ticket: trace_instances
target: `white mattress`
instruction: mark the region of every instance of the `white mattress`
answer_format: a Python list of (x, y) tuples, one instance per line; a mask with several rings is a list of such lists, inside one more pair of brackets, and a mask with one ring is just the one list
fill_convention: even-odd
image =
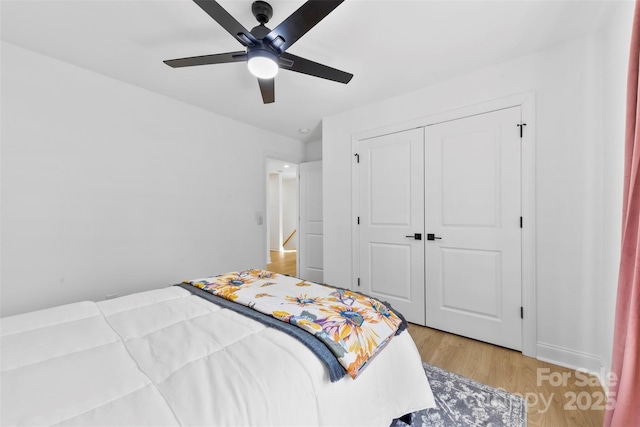
[(345, 425), (388, 426), (392, 419), (435, 404), (414, 343), (406, 331), (395, 337), (355, 381), (347, 376), (338, 382), (331, 383), (325, 366), (303, 345), (290, 336), (199, 298), (178, 287), (170, 287), (96, 303), (83, 302), (5, 318), (1, 322), (1, 425), (154, 426), (177, 425)]

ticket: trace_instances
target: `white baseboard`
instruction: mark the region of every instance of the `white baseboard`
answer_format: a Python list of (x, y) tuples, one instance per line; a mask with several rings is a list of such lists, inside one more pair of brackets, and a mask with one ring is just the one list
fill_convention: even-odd
[(608, 383), (605, 378), (611, 370), (600, 356), (573, 350), (549, 344), (537, 342), (537, 359), (546, 362), (568, 368), (574, 370), (584, 371), (597, 377), (603, 390), (608, 394)]

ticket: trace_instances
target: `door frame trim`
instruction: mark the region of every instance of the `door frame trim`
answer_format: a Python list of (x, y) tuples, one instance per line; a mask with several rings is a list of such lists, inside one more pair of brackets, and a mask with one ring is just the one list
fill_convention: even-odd
[(525, 314), (522, 324), (522, 354), (535, 358), (537, 354), (536, 246), (535, 159), (536, 128), (535, 123), (535, 91), (528, 91), (456, 109), (438, 113), (388, 126), (356, 133), (351, 136), (352, 156), (351, 184), (352, 192), (352, 210), (353, 214), (351, 231), (352, 253), (352, 269), (351, 288), (356, 290), (360, 264), (359, 243), (359, 228), (356, 223), (359, 212), (359, 178), (356, 165), (357, 159), (357, 149), (360, 142), (372, 138), (415, 128), (419, 128), (508, 108), (521, 107), (522, 122), (527, 124), (521, 140), (521, 210), (523, 219), (522, 238), (522, 305)]

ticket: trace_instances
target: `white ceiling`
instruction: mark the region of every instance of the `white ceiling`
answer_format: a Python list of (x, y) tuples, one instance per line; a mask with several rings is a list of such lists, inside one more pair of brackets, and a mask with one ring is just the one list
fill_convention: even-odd
[[(249, 124), (302, 141), (320, 140), (322, 118), (411, 91), (457, 75), (527, 54), (596, 31), (606, 20), (609, 12), (620, 0), (584, 1), (535, 0), (405, 1), (347, 0), (291, 47), (287, 52), (352, 73), (356, 76), (346, 85), (283, 70), (276, 78), (276, 103), (264, 106), (255, 78), (250, 75), (244, 63), (225, 64), (173, 69), (161, 62), (166, 59), (242, 50), (242, 46), (191, 0), (128, 0), (20, 1), (1, 0), (2, 40)], [(220, 4), (248, 29), (257, 24), (250, 11), (251, 0), (221, 0)], [(272, 0), (274, 15), (268, 26), (272, 29), (301, 5), (303, 0)], [(297, 131), (306, 127), (312, 131), (304, 136)]]

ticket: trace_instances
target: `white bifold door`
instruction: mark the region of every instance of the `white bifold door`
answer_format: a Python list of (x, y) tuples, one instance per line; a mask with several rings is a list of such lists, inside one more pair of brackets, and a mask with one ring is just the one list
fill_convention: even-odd
[(426, 240), (426, 322), (428, 326), (517, 350), (522, 349), (521, 294), (521, 142), (517, 125), (520, 121), (520, 107), (515, 107), (425, 127), (425, 232), (435, 240)]
[(409, 322), (424, 324), (425, 315), (424, 296), (424, 247), (423, 236), (424, 218), (423, 129), (415, 129), (361, 141), (358, 148), (359, 198), (359, 290), (377, 298), (388, 302), (405, 316)]
[(360, 141), (356, 149), (360, 159), (357, 165), (359, 207), (358, 270), (361, 291), (390, 302), (412, 322), (510, 348), (521, 350), (521, 234), (520, 135), (517, 125), (521, 122), (519, 106)]

